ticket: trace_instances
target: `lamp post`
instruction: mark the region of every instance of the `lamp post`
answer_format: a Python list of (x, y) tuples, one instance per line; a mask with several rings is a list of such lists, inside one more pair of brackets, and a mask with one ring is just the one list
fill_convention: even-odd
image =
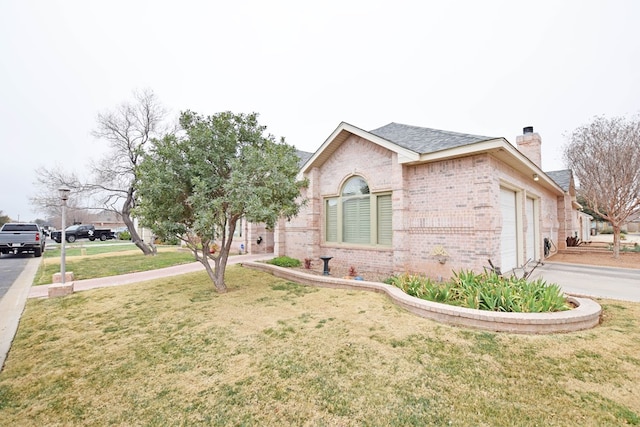
[(61, 284), (64, 285), (66, 277), (66, 235), (65, 231), (66, 227), (66, 204), (70, 193), (70, 189), (66, 187), (61, 187), (58, 189), (60, 197), (62, 201), (61, 218), (61, 228), (62, 226), (61, 235)]

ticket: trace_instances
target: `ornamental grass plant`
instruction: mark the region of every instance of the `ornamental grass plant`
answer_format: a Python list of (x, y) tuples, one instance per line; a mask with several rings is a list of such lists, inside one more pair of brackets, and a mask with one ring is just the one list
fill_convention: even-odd
[(404, 274), (393, 277), (386, 282), (399, 288), (409, 295), (425, 300), (473, 309), (508, 312), (528, 312), (532, 313), (564, 311), (570, 308), (560, 287), (555, 284), (549, 284), (541, 279), (530, 281), (523, 278), (501, 276), (494, 272), (488, 271), (481, 273), (476, 273), (472, 271), (462, 270), (454, 273), (450, 280), (440, 283), (419, 275)]

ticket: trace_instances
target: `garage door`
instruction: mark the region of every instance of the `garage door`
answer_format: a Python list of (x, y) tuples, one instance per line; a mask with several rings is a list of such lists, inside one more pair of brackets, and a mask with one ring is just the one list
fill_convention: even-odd
[(500, 266), (502, 271), (505, 272), (517, 267), (517, 232), (516, 209), (516, 192), (507, 189), (501, 188), (500, 199), (500, 203), (502, 218), (501, 243), (501, 261)]
[(534, 215), (534, 199), (530, 198), (526, 198), (526, 219), (527, 223), (526, 244), (526, 259), (529, 260), (529, 259), (534, 260), (537, 258), (536, 251), (536, 231)]

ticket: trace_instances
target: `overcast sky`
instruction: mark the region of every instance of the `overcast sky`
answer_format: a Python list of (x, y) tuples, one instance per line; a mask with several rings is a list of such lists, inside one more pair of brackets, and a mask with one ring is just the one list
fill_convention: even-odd
[(543, 170), (564, 169), (561, 152), (566, 133), (600, 115), (638, 115), (640, 105), (640, 1), (539, 1), (348, 1), (184, 1), (0, 0), (0, 209), (15, 220), (32, 220), (42, 215), (31, 208), (28, 197), (35, 195), (34, 169), (56, 165), (85, 174), (86, 159), (105, 157), (106, 144), (91, 137), (97, 115), (131, 99), (132, 90), (150, 88), (175, 116), (185, 108), (207, 115), (222, 111), (257, 112), (269, 132), (306, 151), (314, 152), (343, 120), (368, 131), (392, 122), (504, 138), (513, 143), (525, 126), (532, 126), (543, 138)]

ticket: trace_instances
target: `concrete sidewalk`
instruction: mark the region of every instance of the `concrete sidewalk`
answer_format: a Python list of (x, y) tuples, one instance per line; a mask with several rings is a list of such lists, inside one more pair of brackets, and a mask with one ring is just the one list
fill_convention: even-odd
[[(91, 289), (124, 285), (179, 275), (204, 270), (203, 265), (199, 262), (179, 265), (156, 270), (99, 278), (74, 281), (74, 292), (77, 292)], [(256, 261), (273, 258), (273, 254), (266, 254), (250, 255), (230, 256), (227, 263), (228, 266), (248, 261)], [(32, 286), (28, 298), (43, 298), (48, 297), (48, 285)]]
[(15, 336), (21, 316), (25, 306), (29, 291), (38, 269), (40, 262), (40, 258), (33, 257), (27, 264), (21, 273), (11, 286), (7, 292), (0, 300), (0, 372), (4, 365), (4, 363), (12, 342)]
[[(48, 285), (32, 286), (41, 259), (33, 257), (28, 263), (21, 274), (12, 285), (8, 291), (0, 301), (0, 371), (1, 371), (14, 338), (26, 303), (27, 298), (48, 298)], [(205, 270), (200, 262), (194, 262), (161, 269), (109, 277), (74, 281), (74, 293), (90, 289), (124, 285)], [(244, 255), (230, 256), (226, 265), (232, 265), (244, 262), (271, 259), (275, 255), (270, 254)]]

